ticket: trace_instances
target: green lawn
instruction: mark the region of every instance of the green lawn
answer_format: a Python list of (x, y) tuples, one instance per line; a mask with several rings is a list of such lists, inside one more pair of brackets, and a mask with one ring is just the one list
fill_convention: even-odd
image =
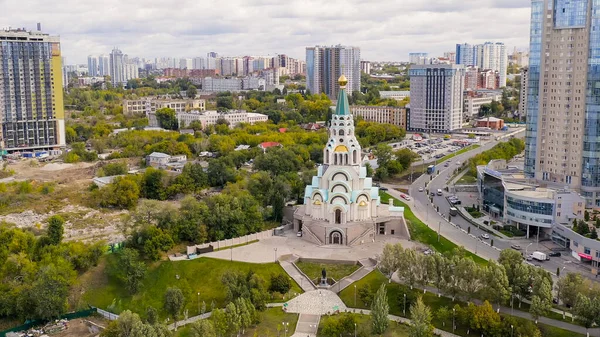
[[(404, 203), (392, 197), (387, 192), (380, 192), (381, 204), (388, 204), (390, 198), (394, 199), (394, 205), (404, 207), (404, 216), (407, 222), (412, 239), (430, 246), (437, 251), (442, 253), (451, 251), (458, 246), (441, 235), (439, 243), (437, 238), (438, 236), (437, 232), (430, 228), (415, 216), (409, 207)], [(468, 251), (466, 255), (472, 257), (475, 262), (482, 265), (487, 264), (486, 260)]]
[(479, 148), (481, 146), (476, 144), (464, 148), (451, 154), (445, 156), (438, 160), (438, 163), (443, 163), (443, 162), (456, 156), (469, 151), (472, 150)]
[[(242, 337), (252, 337), (256, 331), (258, 336), (278, 336), (278, 325), (280, 329), (283, 322), (288, 322), (289, 324), (287, 336), (291, 336), (295, 330), (298, 318), (298, 314), (284, 313), (281, 308), (270, 308), (265, 311), (260, 313), (261, 321), (257, 326), (246, 330)], [(174, 337), (191, 337), (189, 325), (184, 327), (179, 329), (178, 330)], [(281, 334), (283, 335), (283, 330), (281, 330)]]
[[(389, 326), (385, 333), (381, 335), (373, 335), (369, 334), (369, 336), (386, 337), (409, 337), (409, 327), (406, 325), (392, 321), (391, 321)], [(372, 325), (371, 320), (369, 315), (354, 314), (357, 326), (357, 330), (361, 336), (364, 334), (360, 334), (361, 331), (370, 331)], [(322, 337), (321, 330), (328, 320), (339, 319), (347, 315), (354, 315), (349, 313), (343, 313), (333, 316), (322, 316), (319, 326), (319, 330), (318, 335)]]
[(324, 263), (316, 263), (304, 261), (300, 261), (296, 263), (297, 267), (308, 276), (311, 280), (315, 280), (321, 277), (323, 268), (327, 271), (327, 277), (332, 278), (337, 281), (351, 274), (361, 267), (357, 264), (346, 264)]
[[(207, 311), (211, 311), (211, 304), (214, 300), (216, 308), (224, 307), (226, 303), (226, 291), (221, 281), (222, 275), (229, 270), (244, 272), (252, 270), (257, 274), (263, 277), (268, 285), (272, 274), (286, 273), (279, 265), (274, 263), (262, 264), (255, 264), (215, 259), (203, 257), (198, 259), (176, 262), (164, 261), (156, 263), (150, 266), (138, 293), (132, 296), (128, 293), (123, 285), (114, 277), (105, 272), (99, 273), (95, 278), (104, 277), (104, 280), (94, 282), (95, 286), (90, 288), (84, 293), (83, 298), (86, 303), (105, 309), (112, 303), (114, 299), (121, 302), (118, 309), (123, 310), (129, 309), (144, 316), (145, 311), (148, 306), (152, 306), (157, 309), (165, 316), (162, 311), (164, 295), (168, 287), (179, 287), (183, 292), (186, 298), (186, 307), (189, 311), (189, 317), (198, 314), (198, 299), (205, 302)], [(301, 293), (300, 287), (293, 281), (290, 293)], [(106, 255), (107, 264), (114, 263), (117, 257), (113, 255)], [(273, 298), (269, 302), (282, 302), (283, 298)], [(179, 279), (175, 276), (179, 274)]]
[(456, 185), (469, 185), (473, 184), (477, 182), (477, 178), (472, 176), (468, 174), (464, 174), (455, 184)]
[[(406, 292), (409, 303), (411, 298), (414, 300), (417, 296), (421, 296), (425, 304), (430, 307), (433, 314), (441, 307), (445, 307), (452, 308), (456, 303), (464, 307), (465, 303), (460, 301), (453, 301), (449, 298), (443, 296), (438, 298), (437, 294), (429, 292), (423, 294), (423, 291), (416, 288), (412, 290), (402, 285), (395, 283), (388, 283), (388, 279), (379, 271), (375, 270), (363, 278), (344, 289), (339, 295), (343, 302), (349, 307), (353, 307), (361, 309), (370, 309), (357, 297), (355, 306), (354, 285), (359, 289), (366, 284), (369, 284), (374, 293), (383, 283), (387, 283), (387, 293), (390, 310), (390, 314), (404, 317), (409, 316), (409, 310), (410, 304), (407, 303), (406, 311), (407, 315), (403, 315), (404, 307), (404, 295)], [(564, 337), (569, 336), (578, 337), (582, 337), (583, 335), (541, 324), (537, 324), (545, 337)], [(451, 331), (452, 324), (449, 320), (444, 327), (444, 323), (434, 316), (432, 323), (435, 327), (447, 331)], [(459, 326), (454, 333), (461, 336), (467, 336), (466, 332), (466, 328)], [(520, 321), (525, 319), (515, 318)]]

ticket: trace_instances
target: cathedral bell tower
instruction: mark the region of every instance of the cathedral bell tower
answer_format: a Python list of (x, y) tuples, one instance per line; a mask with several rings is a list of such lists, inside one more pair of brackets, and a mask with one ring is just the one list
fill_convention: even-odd
[(348, 99), (346, 91), (346, 86), (348, 81), (343, 74), (339, 79), (340, 89), (335, 113), (332, 117), (331, 124), (329, 128), (329, 139), (324, 151), (324, 164), (332, 166), (361, 166), (361, 148), (355, 136), (355, 130), (353, 117), (350, 112)]

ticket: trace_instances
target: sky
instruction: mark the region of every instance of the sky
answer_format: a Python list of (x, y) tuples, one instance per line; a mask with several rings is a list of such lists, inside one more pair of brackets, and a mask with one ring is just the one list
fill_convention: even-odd
[(304, 60), (306, 46), (342, 44), (361, 47), (361, 59), (373, 61), (407, 61), (409, 52), (427, 52), (432, 56), (442, 56), (445, 51), (454, 51), (456, 43), (505, 42), (510, 53), (516, 48), (526, 51), (529, 41), (530, 0), (334, 0), (326, 1), (304, 0), (118, 0), (0, 0), (0, 28), (21, 27), (34, 30), (37, 22), (42, 22), (42, 31), (61, 38), (62, 53), (68, 64), (85, 63), (89, 54), (107, 54), (116, 46), (129, 55), (149, 58), (160, 57), (187, 57), (206, 56), (207, 51), (215, 51), (224, 56), (266, 55), (283, 54)]

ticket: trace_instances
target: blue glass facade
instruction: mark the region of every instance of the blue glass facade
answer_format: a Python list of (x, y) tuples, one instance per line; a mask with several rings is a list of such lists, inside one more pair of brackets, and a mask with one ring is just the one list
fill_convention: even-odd
[(506, 199), (506, 203), (508, 207), (515, 210), (534, 214), (547, 215), (554, 215), (553, 211), (554, 205), (551, 203), (536, 202), (532, 201), (524, 200), (507, 196)]
[(554, 23), (554, 28), (558, 29), (565, 28), (582, 28), (586, 26), (587, 14), (588, 0), (555, 0)]
[[(592, 0), (590, 30), (589, 51), (588, 55), (586, 93), (585, 120), (585, 132), (583, 140), (582, 177), (582, 188), (596, 188), (600, 187), (600, 99), (600, 0)], [(600, 200), (596, 197), (596, 206), (600, 206)]]
[(316, 50), (307, 48), (306, 51), (306, 69), (307, 75), (306, 79), (307, 83), (307, 87), (313, 94), (319, 91), (315, 89), (315, 80), (314, 76), (315, 66), (315, 51)]
[(544, 19), (544, 0), (532, 0), (530, 40), (529, 70), (527, 100), (525, 152), (525, 161), (524, 170), (526, 175), (532, 177), (535, 175), (536, 164), (537, 146), (538, 117), (539, 113), (539, 94), (542, 39)]

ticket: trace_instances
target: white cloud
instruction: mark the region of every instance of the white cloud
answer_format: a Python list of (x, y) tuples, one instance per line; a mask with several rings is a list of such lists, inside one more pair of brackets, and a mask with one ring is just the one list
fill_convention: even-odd
[(283, 53), (303, 59), (305, 47), (320, 44), (342, 44), (359, 46), (364, 60), (406, 60), (409, 52), (424, 51), (434, 55), (453, 50), (456, 43), (495, 41), (504, 42), (510, 48), (527, 49), (529, 41), (530, 0), (344, 0), (319, 1), (313, 0), (294, 1), (266, 0), (187, 0), (175, 1), (153, 0), (107, 0), (101, 1), (79, 0), (0, 0), (0, 22), (5, 26), (34, 28), (36, 22), (41, 22), (45, 32), (60, 35), (63, 52), (69, 63), (84, 63), (88, 54), (108, 54), (114, 45), (131, 56), (150, 57), (187, 57), (202, 56), (209, 51), (216, 51), (223, 55), (261, 55)]

